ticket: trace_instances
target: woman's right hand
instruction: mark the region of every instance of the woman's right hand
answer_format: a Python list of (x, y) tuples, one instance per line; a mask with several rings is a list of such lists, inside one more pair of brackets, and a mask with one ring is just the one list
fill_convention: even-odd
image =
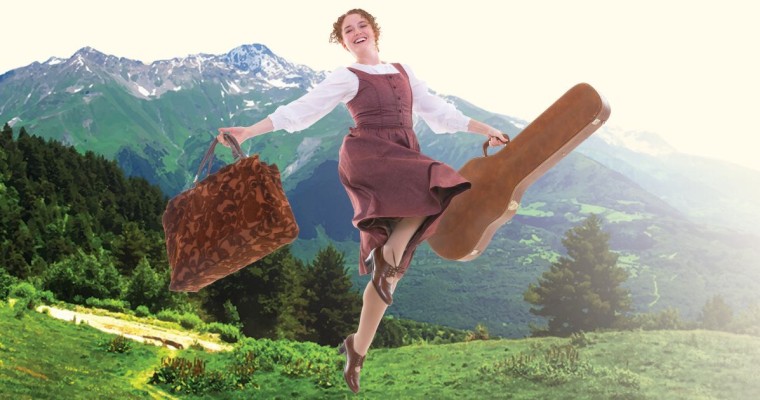
[(227, 147), (230, 148), (230, 144), (226, 141), (224, 137), (224, 133), (227, 133), (231, 135), (237, 140), (238, 144), (242, 145), (242, 143), (250, 137), (250, 133), (248, 131), (249, 127), (223, 127), (218, 129), (219, 133), (217, 137), (218, 142)]

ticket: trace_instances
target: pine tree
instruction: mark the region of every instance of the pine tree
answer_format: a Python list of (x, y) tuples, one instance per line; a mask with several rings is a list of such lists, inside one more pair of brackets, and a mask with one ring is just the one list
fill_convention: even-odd
[(337, 345), (350, 333), (356, 328), (361, 310), (361, 297), (358, 292), (352, 289), (352, 283), (346, 272), (344, 256), (331, 244), (320, 250), (313, 262), (309, 265), (305, 276), (304, 287), (308, 301), (307, 311), (310, 319), (307, 325), (311, 340), (323, 345)]
[(622, 312), (630, 310), (630, 297), (629, 290), (619, 287), (627, 278), (627, 272), (616, 265), (618, 256), (609, 250), (608, 241), (610, 236), (601, 230), (601, 220), (593, 214), (578, 226), (568, 230), (562, 242), (567, 250), (567, 257), (562, 257), (555, 263), (539, 279), (538, 284), (531, 284), (524, 294), (525, 301), (536, 306), (530, 309), (531, 313), (548, 319), (548, 327), (541, 329), (534, 329), (534, 336), (543, 334), (566, 336), (579, 331), (591, 331), (601, 328), (610, 328)]
[(159, 311), (161, 305), (164, 305), (169, 294), (167, 290), (168, 283), (162, 274), (157, 273), (151, 266), (146, 258), (142, 258), (138, 264), (128, 282), (125, 298), (134, 308), (140, 305), (145, 305), (153, 312)]
[(12, 187), (5, 186), (4, 182), (0, 181), (0, 265), (7, 270), (9, 274), (19, 278), (25, 279), (30, 277), (31, 269), (30, 264), (35, 252), (35, 240), (23, 218), (24, 209), (19, 204), (17, 191)]
[(144, 233), (135, 222), (128, 222), (123, 225), (123, 230), (113, 243), (113, 254), (116, 259), (116, 266), (122, 273), (129, 274), (135, 269), (140, 261), (149, 254), (151, 247), (150, 242)]
[(700, 317), (701, 324), (705, 329), (716, 330), (725, 330), (731, 322), (733, 318), (733, 312), (730, 306), (726, 303), (721, 295), (716, 295), (707, 301), (702, 310)]
[(19, 243), (25, 247), (19, 248), (16, 244), (19, 239), (30, 239), (28, 234), (20, 238), (18, 232), (23, 231), (28, 232), (26, 226), (22, 219), (22, 209), (19, 204), (18, 194), (14, 188), (6, 185), (6, 179), (9, 175), (6, 170), (7, 166), (4, 162), (6, 158), (2, 148), (0, 148), (0, 269), (7, 271), (11, 276), (22, 278), (26, 278), (31, 268), (23, 256), (33, 251), (33, 243)]
[(205, 294), (204, 308), (220, 320), (224, 320), (225, 316), (224, 304), (229, 299), (237, 309), (243, 326), (242, 332), (247, 336), (258, 338), (285, 339), (297, 339), (303, 337), (306, 331), (304, 324), (306, 301), (303, 297), (302, 275), (304, 268), (301, 262), (290, 253), (289, 246), (285, 246), (246, 267), (204, 288)]
[(88, 253), (94, 252), (99, 246), (99, 240), (96, 240), (92, 228), (91, 215), (83, 213), (79, 213), (67, 219), (67, 225), (66, 230), (70, 239), (74, 244)]
[(6, 122), (3, 127), (2, 131), (0, 133), (0, 145), (4, 145), (0, 147), (4, 147), (5, 144), (12, 141), (13, 135), (13, 130), (11, 126)]

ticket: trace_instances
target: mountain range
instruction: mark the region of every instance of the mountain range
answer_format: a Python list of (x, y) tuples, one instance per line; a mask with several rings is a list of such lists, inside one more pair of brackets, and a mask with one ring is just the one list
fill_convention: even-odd
[[(610, 125), (599, 130), (527, 190), (517, 216), (497, 232), (486, 253), (466, 264), (439, 259), (426, 245), (421, 246), (409, 272), (399, 286), (390, 314), (467, 329), (484, 322), (494, 334), (517, 336), (527, 333), (527, 323), (536, 322), (522, 298), (524, 289), (565, 252), (560, 242), (565, 232), (592, 212), (602, 216), (612, 249), (620, 254), (619, 264), (629, 271), (628, 283), (637, 311), (654, 311), (676, 306), (685, 317), (696, 318), (707, 299), (719, 293), (736, 309), (760, 300), (760, 248), (760, 213), (755, 212), (760, 173), (724, 162), (679, 153), (652, 132), (630, 132)], [(189, 186), (201, 158), (220, 126), (245, 125), (255, 122), (314, 87), (328, 73), (288, 62), (262, 44), (242, 45), (223, 55), (202, 54), (147, 63), (104, 54), (86, 46), (67, 59), (53, 58), (0, 74), (0, 120), (39, 136), (55, 139), (84, 151), (91, 150), (118, 161), (127, 174), (142, 176), (172, 197)], [(299, 133), (274, 132), (245, 142), (244, 150), (278, 166), (302, 233), (292, 250), (306, 260), (329, 240), (345, 251), (358, 288), (365, 280), (356, 276), (358, 233), (350, 223), (352, 209), (337, 177), (337, 155), (344, 133), (354, 123), (342, 105), (311, 127)], [(423, 152), (458, 168), (478, 154), (482, 137), (464, 133), (444, 135), (434, 134), (421, 119), (414, 121)], [(442, 96), (469, 116), (487, 122), (514, 137), (530, 122), (487, 110), (455, 96)], [(226, 149), (218, 149), (215, 169), (232, 160)]]

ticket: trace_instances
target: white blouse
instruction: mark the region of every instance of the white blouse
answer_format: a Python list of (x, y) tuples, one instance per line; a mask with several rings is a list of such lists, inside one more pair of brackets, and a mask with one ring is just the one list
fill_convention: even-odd
[[(269, 117), (273, 124), (275, 130), (283, 129), (290, 133), (302, 130), (307, 128), (329, 113), (340, 103), (346, 103), (352, 100), (358, 92), (359, 80), (357, 76), (345, 67), (340, 67), (335, 70), (310, 91), (298, 99), (286, 105), (278, 107)], [(413, 100), (413, 111), (423, 118), (430, 128), (436, 133), (450, 133), (466, 131), (470, 120), (452, 104), (430, 92), (425, 82), (417, 79), (410, 68), (406, 64), (402, 64), (409, 77)], [(383, 74), (400, 73), (391, 63), (383, 63), (373, 66), (355, 63), (350, 67), (372, 74)]]

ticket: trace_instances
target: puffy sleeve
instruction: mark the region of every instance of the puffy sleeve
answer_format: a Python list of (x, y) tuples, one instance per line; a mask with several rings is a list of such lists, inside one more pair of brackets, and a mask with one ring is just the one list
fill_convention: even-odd
[(430, 128), (436, 133), (443, 133), (466, 132), (470, 120), (469, 116), (468, 118), (452, 104), (447, 102), (442, 98), (430, 92), (425, 82), (417, 79), (410, 67), (406, 64), (402, 64), (409, 77), (413, 98), (413, 111), (423, 118)]
[(358, 78), (345, 67), (341, 67), (331, 73), (310, 91), (298, 99), (286, 105), (278, 107), (269, 117), (273, 124), (274, 130), (283, 129), (290, 133), (306, 129), (333, 110), (341, 102), (348, 102), (355, 96), (358, 90)]

